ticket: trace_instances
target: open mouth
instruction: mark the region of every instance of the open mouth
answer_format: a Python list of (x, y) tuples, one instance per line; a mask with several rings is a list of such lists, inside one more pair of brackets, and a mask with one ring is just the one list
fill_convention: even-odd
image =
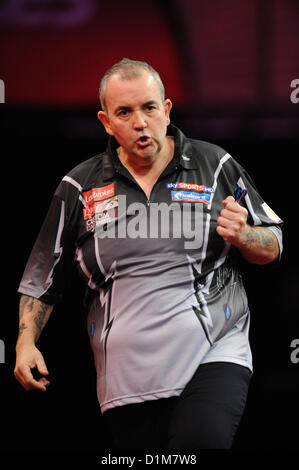
[(148, 146), (149, 145), (151, 140), (149, 136), (141, 136), (141, 138), (140, 136), (136, 142), (139, 146), (144, 147)]

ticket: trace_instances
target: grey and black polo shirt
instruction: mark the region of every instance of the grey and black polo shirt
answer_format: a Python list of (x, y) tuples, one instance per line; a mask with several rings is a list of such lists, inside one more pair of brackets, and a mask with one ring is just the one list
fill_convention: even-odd
[(68, 268), (76, 264), (88, 286), (86, 302), (88, 330), (97, 372), (97, 393), (102, 412), (117, 406), (180, 395), (201, 362), (225, 361), (236, 363), (252, 369), (252, 360), (248, 337), (249, 323), (249, 308), (238, 265), (235, 248), (226, 242), (216, 233), (217, 219), (222, 208), (222, 200), (233, 194), (236, 186), (247, 189), (247, 194), (242, 202), (249, 212), (248, 224), (266, 226), (276, 234), (282, 251), (281, 220), (262, 199), (246, 171), (222, 148), (207, 142), (189, 139), (176, 126), (170, 125), (167, 132), (175, 139), (175, 155), (154, 185), (149, 200), (141, 188), (119, 160), (116, 152), (117, 142), (111, 137), (106, 152), (95, 156), (77, 166), (63, 178), (56, 191), (43, 225), (31, 253), (18, 292), (37, 298), (46, 303), (55, 304), (62, 299)]

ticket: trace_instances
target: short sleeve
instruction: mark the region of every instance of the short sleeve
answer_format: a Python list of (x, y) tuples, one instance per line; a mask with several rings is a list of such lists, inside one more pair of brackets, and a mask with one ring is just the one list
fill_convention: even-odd
[(36, 298), (48, 304), (56, 304), (62, 300), (67, 272), (74, 259), (74, 253), (75, 249), (71, 233), (67, 223), (66, 212), (66, 205), (65, 201), (60, 195), (58, 189), (53, 198), (26, 265), (18, 290), (19, 293), (25, 294)]
[(252, 179), (245, 169), (233, 159), (231, 159), (231, 177), (234, 187), (238, 186), (243, 189), (248, 190), (246, 195), (241, 203), (248, 211), (248, 225), (261, 226), (266, 227), (274, 233), (277, 238), (279, 245), (281, 254), (283, 248), (282, 235), (283, 220), (277, 215), (263, 199)]

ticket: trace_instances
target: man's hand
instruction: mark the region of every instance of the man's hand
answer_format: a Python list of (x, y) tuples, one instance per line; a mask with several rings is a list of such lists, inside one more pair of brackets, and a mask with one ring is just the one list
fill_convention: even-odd
[(218, 223), (217, 232), (225, 241), (230, 243), (240, 248), (246, 243), (247, 235), (251, 227), (247, 223), (248, 211), (237, 203), (232, 196), (228, 196), (222, 203), (225, 207), (220, 213), (220, 215), (217, 221)]
[(51, 383), (45, 377), (35, 380), (31, 371), (36, 368), (42, 376), (46, 376), (49, 374), (42, 355), (35, 345), (53, 309), (53, 305), (46, 304), (35, 298), (23, 294), (20, 299), (19, 320), (19, 333), (16, 346), (16, 363), (14, 373), (16, 378), (26, 390), (31, 390), (36, 389), (46, 391), (46, 387)]
[(14, 372), (16, 378), (26, 390), (36, 390), (47, 391), (46, 387), (51, 383), (44, 377), (42, 377), (38, 380), (35, 380), (32, 374), (31, 370), (36, 368), (40, 374), (44, 376), (48, 376), (49, 374), (43, 357), (39, 350), (33, 345), (26, 345), (17, 345), (16, 352), (16, 363), (15, 367)]
[(225, 207), (221, 211), (218, 220), (217, 233), (227, 242), (232, 244), (237, 247), (245, 259), (249, 262), (262, 265), (269, 263), (278, 258), (279, 254), (279, 246), (277, 238), (271, 230), (261, 226), (251, 226), (247, 224), (248, 211), (237, 203), (231, 195), (221, 202)]

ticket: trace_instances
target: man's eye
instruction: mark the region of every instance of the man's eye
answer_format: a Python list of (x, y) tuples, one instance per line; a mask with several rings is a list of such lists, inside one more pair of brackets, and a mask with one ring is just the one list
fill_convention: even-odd
[(120, 109), (117, 114), (117, 116), (122, 117), (127, 117), (129, 114), (129, 110), (127, 109)]
[(147, 110), (151, 111), (155, 109), (155, 106), (153, 105), (148, 105), (147, 108)]

